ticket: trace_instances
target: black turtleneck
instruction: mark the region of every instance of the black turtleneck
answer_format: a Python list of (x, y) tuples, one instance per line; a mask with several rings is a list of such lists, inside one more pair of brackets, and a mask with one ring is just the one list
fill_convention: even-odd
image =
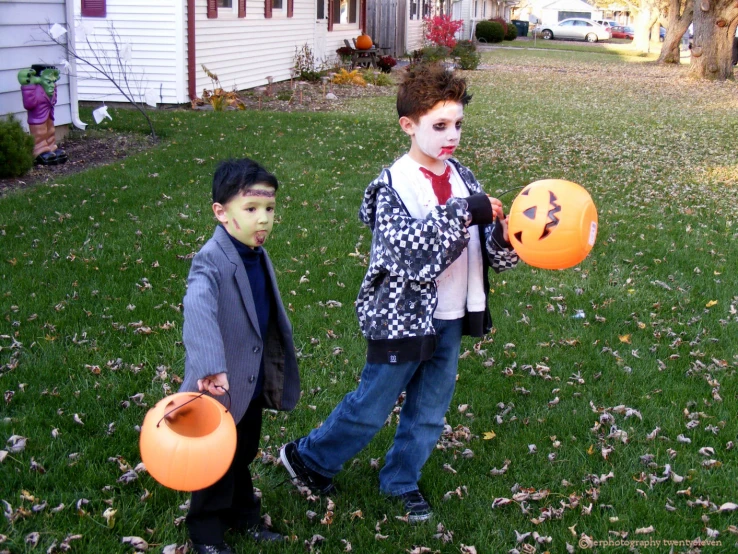
[[(242, 261), (247, 274), (258, 320), (261, 337), (264, 345), (266, 345), (267, 339), (268, 326), (273, 298), (270, 282), (267, 275), (265, 256), (264, 248), (258, 247), (252, 248), (242, 243), (229, 234), (230, 238)], [(261, 394), (264, 380), (264, 365), (262, 356), (257, 383), (254, 393), (254, 397)]]

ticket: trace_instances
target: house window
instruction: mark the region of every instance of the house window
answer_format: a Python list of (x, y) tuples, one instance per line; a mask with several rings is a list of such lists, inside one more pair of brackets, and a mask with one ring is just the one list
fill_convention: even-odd
[(218, 18), (218, 10), (222, 9), (224, 14), (235, 13), (234, 9), (237, 4), (237, 18), (245, 18), (246, 0), (206, 0), (207, 16), (209, 19)]
[(333, 7), (332, 20), (333, 24), (355, 24), (358, 20), (358, 8), (359, 0), (334, 0)]
[(316, 19), (320, 20), (324, 20), (325, 18), (325, 0), (317, 0), (316, 13)]
[(106, 0), (81, 0), (81, 15), (85, 17), (106, 17)]
[(478, 1), (476, 0), (474, 2), (473, 13), (473, 17), (476, 19), (478, 16)]
[(274, 10), (280, 10), (283, 8), (283, 4), (282, 0), (272, 0), (272, 6)]
[[(411, 0), (410, 7), (410, 19), (422, 19), (431, 16), (431, 7), (430, 0)], [(476, 0), (475, 3), (476, 6)]]

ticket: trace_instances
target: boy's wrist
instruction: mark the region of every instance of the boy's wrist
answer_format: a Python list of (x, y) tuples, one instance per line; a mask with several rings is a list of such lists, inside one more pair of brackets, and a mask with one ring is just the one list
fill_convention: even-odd
[(471, 215), (472, 220), (471, 225), (484, 225), (492, 223), (494, 220), (494, 213), (493, 213), (489, 198), (485, 193), (477, 193), (466, 198), (468, 209)]

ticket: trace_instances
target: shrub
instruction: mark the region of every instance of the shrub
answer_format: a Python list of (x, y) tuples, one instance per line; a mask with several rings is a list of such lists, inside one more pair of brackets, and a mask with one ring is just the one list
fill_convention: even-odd
[(294, 61), (294, 72), (300, 80), (307, 81), (319, 81), (322, 76), (321, 65), (316, 59), (312, 50), (306, 42), (300, 49), (296, 47)]
[(427, 18), (424, 19), (426, 31), (425, 32), (425, 38), (437, 46), (444, 46), (451, 49), (455, 46), (456, 42), (455, 34), (463, 27), (463, 20), (452, 20), (450, 15), (441, 15)]
[(19, 121), (11, 117), (6, 120), (0, 119), (0, 178), (21, 176), (32, 168), (34, 160), (33, 154), (34, 142), (33, 137), (24, 131)]
[(377, 61), (377, 67), (385, 73), (389, 73), (393, 67), (397, 64), (397, 60), (390, 55), (385, 56), (380, 56)]
[(475, 43), (469, 40), (463, 40), (458, 42), (451, 52), (451, 56), (458, 59), (459, 68), (465, 70), (472, 70), (477, 69), (481, 58), (478, 52), (477, 53)]
[(371, 84), (375, 86), (389, 86), (394, 84), (394, 83), (391, 77), (385, 73), (373, 71), (374, 70), (365, 70), (361, 72), (361, 75), (367, 84)]
[(366, 82), (364, 78), (358, 69), (353, 70), (349, 72), (342, 68), (339, 72), (334, 75), (332, 79), (332, 83), (342, 85), (351, 85), (366, 86)]
[(450, 49), (444, 46), (436, 45), (434, 46), (427, 46), (421, 49), (421, 53), (420, 62), (426, 62), (431, 63), (441, 61), (448, 57)]
[(504, 37), (504, 40), (511, 41), (516, 39), (518, 35), (518, 27), (511, 23), (508, 23), (507, 28), (507, 30)]
[(508, 23), (505, 19), (498, 17), (494, 18), (492, 18), (488, 21), (499, 22), (503, 29), (503, 36), (507, 34), (508, 27)]
[(339, 57), (342, 62), (350, 62), (352, 58), (354, 50), (348, 46), (340, 46), (336, 51)]
[(497, 43), (502, 41), (504, 36), (504, 31), (502, 26), (499, 22), (493, 21), (481, 21), (477, 23), (475, 30), (475, 35), (478, 40), (490, 43)]

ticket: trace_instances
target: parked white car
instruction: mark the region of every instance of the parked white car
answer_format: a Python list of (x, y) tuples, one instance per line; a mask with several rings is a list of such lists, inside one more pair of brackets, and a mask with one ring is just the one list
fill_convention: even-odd
[(565, 19), (554, 25), (546, 24), (541, 26), (540, 31), (542, 38), (547, 40), (556, 39), (562, 39), (585, 40), (592, 43), (602, 40), (607, 40), (611, 38), (611, 32), (608, 28), (589, 19), (575, 18)]

